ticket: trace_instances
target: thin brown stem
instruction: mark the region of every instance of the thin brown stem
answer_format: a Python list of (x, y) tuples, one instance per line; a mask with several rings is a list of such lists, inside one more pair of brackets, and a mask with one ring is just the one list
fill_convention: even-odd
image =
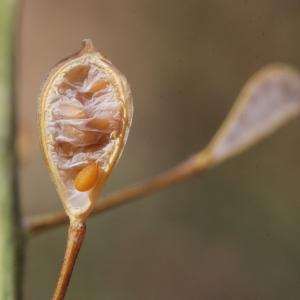
[[(210, 167), (212, 163), (206, 151), (203, 151), (178, 164), (174, 167), (146, 181), (132, 185), (118, 192), (116, 192), (104, 197), (95, 205), (92, 215), (95, 215), (130, 202), (178, 183), (193, 176), (201, 173)], [(68, 223), (68, 216), (61, 212), (49, 214), (30, 218), (24, 221), (26, 229), (29, 233), (39, 233), (64, 224)]]
[(86, 228), (85, 224), (80, 221), (71, 221), (68, 234), (68, 239), (64, 258), (60, 274), (54, 294), (52, 300), (63, 300), (65, 296), (70, 280), (75, 263), (83, 241), (85, 236)]

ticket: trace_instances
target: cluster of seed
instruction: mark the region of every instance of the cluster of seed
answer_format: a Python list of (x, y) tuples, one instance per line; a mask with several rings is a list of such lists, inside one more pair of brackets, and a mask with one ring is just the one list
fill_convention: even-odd
[(56, 96), (53, 102), (52, 115), (52, 129), (55, 151), (59, 157), (57, 166), (59, 171), (72, 182), (78, 191), (86, 191), (91, 189), (97, 181), (99, 176), (104, 172), (101, 163), (105, 153), (121, 129), (122, 109), (120, 103), (116, 99), (113, 88), (106, 75), (93, 65), (80, 65), (66, 72), (63, 78), (57, 88)]

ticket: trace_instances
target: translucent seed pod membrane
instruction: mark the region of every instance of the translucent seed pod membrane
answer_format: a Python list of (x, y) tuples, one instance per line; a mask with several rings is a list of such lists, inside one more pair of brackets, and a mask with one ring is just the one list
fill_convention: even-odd
[(120, 156), (126, 142), (133, 112), (131, 95), (129, 86), (124, 76), (106, 59), (94, 48), (90, 40), (84, 40), (82, 50), (77, 54), (62, 62), (52, 70), (42, 89), (40, 99), (39, 117), (41, 134), (41, 140), (47, 163), (67, 213), (72, 218), (85, 218), (89, 213), (103, 184)]

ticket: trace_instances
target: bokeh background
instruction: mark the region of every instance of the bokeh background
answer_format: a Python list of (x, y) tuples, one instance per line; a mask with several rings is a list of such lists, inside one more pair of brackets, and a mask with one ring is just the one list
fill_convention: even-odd
[[(127, 77), (133, 90), (135, 110), (133, 125), (125, 152), (106, 188), (107, 193), (156, 174), (201, 149), (210, 139), (228, 112), (245, 80), (263, 65), (276, 61), (287, 62), (300, 68), (300, 2), (296, 0), (184, 0), (112, 0), (108, 1), (94, 0), (28, 0), (24, 1), (20, 49), (19, 118), (22, 132), (27, 136), (29, 153), (23, 159), (20, 169), (21, 198), (23, 214), (30, 215), (61, 210), (61, 205), (45, 166), (39, 147), (36, 121), (37, 95), (48, 70), (61, 59), (77, 51), (83, 38), (91, 37), (96, 47), (114, 63)], [(296, 120), (251, 150), (204, 175), (91, 219), (88, 223), (88, 234), (79, 258), (66, 299), (111, 300), (175, 300), (190, 299), (221, 300), (300, 299), (300, 130), (300, 120)], [(25, 300), (50, 299), (55, 285), (65, 249), (66, 227), (62, 227), (32, 238), (28, 243), (25, 271)]]

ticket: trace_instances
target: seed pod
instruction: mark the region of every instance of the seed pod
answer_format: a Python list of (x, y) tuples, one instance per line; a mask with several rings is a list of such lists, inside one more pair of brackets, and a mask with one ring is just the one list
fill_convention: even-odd
[(299, 116), (300, 112), (300, 75), (299, 71), (288, 65), (282, 64), (273, 64), (263, 68), (250, 78), (243, 88), (228, 116), (208, 147), (210, 157), (214, 164), (219, 163), (245, 150), (273, 132), (292, 118)]
[(71, 219), (85, 219), (91, 210), (101, 187), (109, 175), (121, 154), (127, 139), (129, 128), (131, 124), (133, 109), (130, 88), (124, 76), (105, 58), (94, 48), (91, 41), (87, 39), (83, 41), (83, 46), (80, 52), (58, 64), (50, 73), (41, 91), (39, 102), (39, 119), (41, 142), (49, 169), (67, 213)]

